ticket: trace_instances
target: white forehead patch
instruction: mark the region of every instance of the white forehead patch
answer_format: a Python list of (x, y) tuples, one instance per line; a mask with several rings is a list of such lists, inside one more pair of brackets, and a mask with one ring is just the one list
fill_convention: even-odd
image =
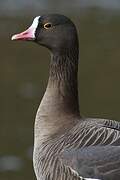
[(32, 34), (32, 35), (35, 39), (35, 32), (37, 28), (39, 21), (40, 16), (36, 16), (38, 17), (35, 17), (32, 24), (28, 29), (31, 30)]
[(40, 16), (36, 16), (38, 17), (35, 17), (31, 26), (29, 27), (31, 28), (35, 28), (36, 29), (38, 25)]

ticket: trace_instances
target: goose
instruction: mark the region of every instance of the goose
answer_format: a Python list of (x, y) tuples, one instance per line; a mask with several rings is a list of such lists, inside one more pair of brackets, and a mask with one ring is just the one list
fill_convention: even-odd
[(78, 97), (78, 77), (79, 45), (77, 31), (75, 25), (70, 19), (63, 15), (57, 14), (45, 14), (47, 15), (38, 16), (34, 19), (32, 24), (26, 31), (12, 36), (12, 40), (32, 41), (49, 49), (51, 53), (50, 69), (48, 83), (46, 90), (39, 107), (35, 118), (34, 137), (33, 165), (37, 180), (90, 180), (94, 179), (109, 180), (120, 180), (120, 123), (114, 120), (89, 118), (84, 118), (80, 115)]

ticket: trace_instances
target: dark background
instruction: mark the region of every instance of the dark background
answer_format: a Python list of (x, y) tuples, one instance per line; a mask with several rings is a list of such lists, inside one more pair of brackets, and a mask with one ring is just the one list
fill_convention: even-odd
[(32, 164), (33, 134), (33, 130), (35, 115), (39, 104), (46, 87), (48, 77), (48, 73), (50, 56), (48, 50), (33, 43), (23, 42), (12, 42), (10, 39), (13, 34), (23, 31), (30, 25), (35, 16), (47, 13), (61, 13), (71, 18), (75, 23), (78, 30), (80, 42), (80, 60), (79, 69), (80, 103), (81, 115), (88, 117), (99, 117), (120, 120), (120, 1), (116, 0), (81, 0), (61, 1), (49, 0), (44, 0), (40, 1), (36, 0), (1, 0), (0, 3), (0, 143), (0, 180), (31, 180), (35, 179)]

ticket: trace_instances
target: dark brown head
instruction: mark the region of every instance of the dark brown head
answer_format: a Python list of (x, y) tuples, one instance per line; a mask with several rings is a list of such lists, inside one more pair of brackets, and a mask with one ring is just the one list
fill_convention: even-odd
[(75, 26), (70, 19), (64, 16), (65, 15), (53, 14), (47, 14), (49, 15), (38, 16), (34, 19), (32, 25), (25, 31), (19, 34), (12, 36), (12, 40), (18, 40), (33, 41), (37, 43), (46, 47), (52, 51), (63, 51), (69, 48), (70, 50), (72, 46), (73, 48), (75, 44), (78, 43), (77, 36), (77, 34)]

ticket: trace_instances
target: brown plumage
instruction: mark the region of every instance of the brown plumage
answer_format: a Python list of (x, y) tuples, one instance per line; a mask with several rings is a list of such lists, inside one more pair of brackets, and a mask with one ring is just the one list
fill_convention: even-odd
[(33, 161), (37, 180), (78, 180), (87, 179), (116, 180), (120, 180), (120, 123), (112, 120), (103, 119), (83, 118), (80, 116), (78, 99), (78, 91), (77, 78), (78, 68), (79, 50), (77, 34), (75, 26), (68, 18), (62, 15), (54, 14), (46, 15), (40, 17), (36, 17), (31, 27), (26, 31), (12, 37), (15, 40), (30, 40), (46, 47), (51, 51), (52, 55), (51, 54), (50, 73), (47, 88), (39, 107), (37, 113), (35, 121), (35, 135)]

